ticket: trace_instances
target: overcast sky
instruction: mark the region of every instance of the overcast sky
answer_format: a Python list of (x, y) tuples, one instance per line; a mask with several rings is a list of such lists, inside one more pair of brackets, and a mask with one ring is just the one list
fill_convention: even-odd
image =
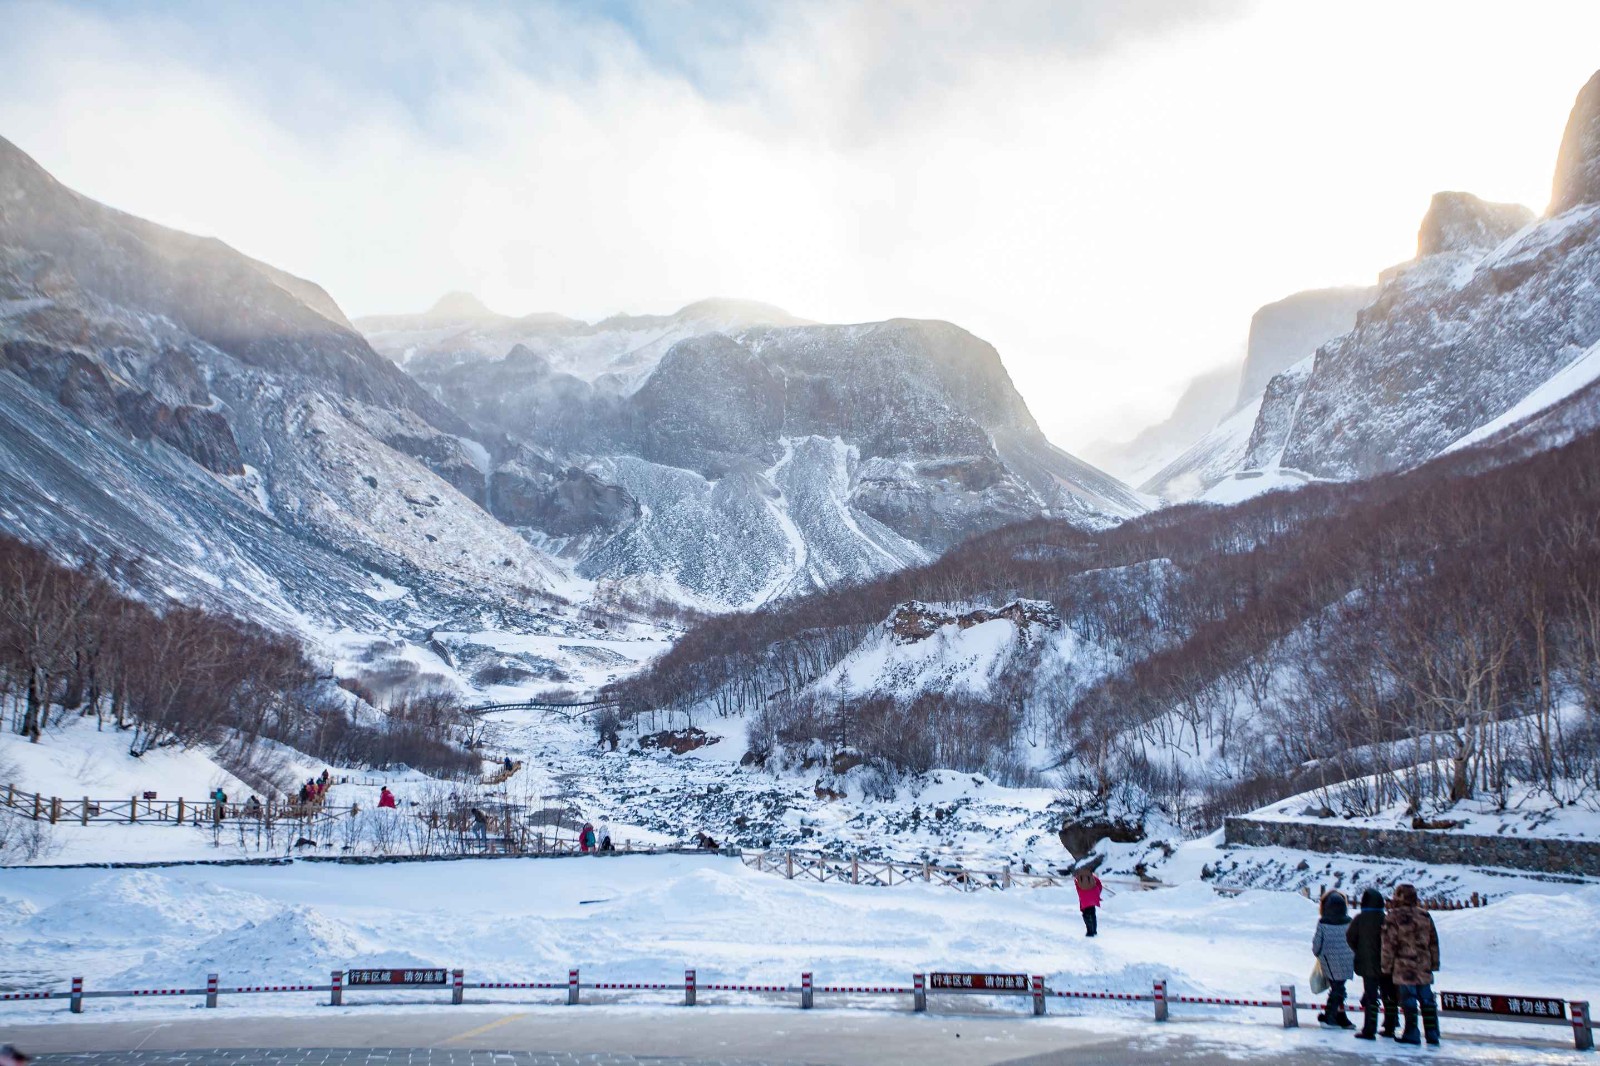
[(1045, 431), (1067, 448), (1131, 433), (1162, 416), (1188, 378), (1240, 353), (1253, 309), (1301, 288), (1363, 282), (1413, 253), (1417, 225), (1434, 190), (1459, 189), (1544, 210), (1560, 134), (1576, 92), (1600, 63), (1600, 2), (1250, 2), (728, 3), (412, 4), (0, 3), (0, 132), (77, 190), (138, 215), (207, 235), (324, 285), (350, 315), (424, 308), (446, 290), (468, 289), (502, 312), (557, 311), (582, 317), (671, 310), (705, 296), (753, 297), (824, 322), (910, 316), (947, 318), (994, 342)]

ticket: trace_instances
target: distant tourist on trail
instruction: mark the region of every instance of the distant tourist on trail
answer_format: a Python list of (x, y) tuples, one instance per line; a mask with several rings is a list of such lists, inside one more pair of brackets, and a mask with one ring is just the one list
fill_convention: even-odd
[(213, 792), (211, 798), (215, 805), (215, 821), (219, 823), (223, 821), (226, 816), (226, 811), (227, 797), (225, 791), (219, 786)]
[(580, 831), (579, 838), (580, 852), (586, 854), (594, 850), (596, 845), (596, 832), (594, 826), (590, 823), (586, 822)]
[(396, 808), (396, 798), (386, 785), (381, 787), (380, 794), (377, 806), (381, 809), (385, 808), (392, 809)]
[(470, 810), (472, 821), (472, 831), (475, 837), (482, 846), (487, 847), (487, 814), (479, 808), (474, 807)]
[(1381, 1000), (1383, 1018), (1382, 1033), (1383, 1037), (1394, 1037), (1397, 1024), (1397, 992), (1391, 974), (1384, 969), (1382, 945), (1385, 922), (1385, 905), (1382, 893), (1375, 888), (1368, 888), (1362, 893), (1360, 914), (1349, 924), (1345, 939), (1353, 951), (1355, 972), (1363, 978), (1363, 991), (1361, 999), (1364, 1016), (1362, 1028), (1356, 1035), (1358, 1039), (1375, 1040), (1378, 1034), (1378, 1009)]
[(1097, 909), (1102, 903), (1103, 884), (1093, 870), (1085, 868), (1078, 871), (1073, 877), (1087, 937), (1097, 937)]
[(611, 852), (615, 850), (612, 838), (612, 832), (608, 821), (602, 819), (596, 831), (599, 852)]
[(260, 818), (262, 814), (262, 803), (258, 796), (252, 795), (245, 805), (245, 815), (250, 818)]
[(511, 757), (508, 754), (503, 761), (503, 769), (509, 773), (515, 769), (514, 763)]
[(1320, 918), (1313, 937), (1312, 950), (1320, 965), (1329, 986), (1325, 1012), (1318, 1016), (1319, 1023), (1328, 1028), (1355, 1029), (1345, 1009), (1346, 983), (1355, 975), (1355, 956), (1346, 934), (1350, 921), (1347, 901), (1342, 893), (1335, 889), (1322, 897)]
[(1417, 1024), (1420, 1010), (1423, 1031), (1430, 1046), (1440, 1042), (1437, 1006), (1432, 984), (1433, 974), (1439, 967), (1439, 943), (1433, 920), (1420, 906), (1416, 888), (1410, 884), (1400, 884), (1397, 888), (1383, 927), (1381, 955), (1381, 969), (1390, 973), (1398, 991), (1405, 1028), (1398, 1039), (1400, 1043), (1416, 1045), (1421, 1042)]

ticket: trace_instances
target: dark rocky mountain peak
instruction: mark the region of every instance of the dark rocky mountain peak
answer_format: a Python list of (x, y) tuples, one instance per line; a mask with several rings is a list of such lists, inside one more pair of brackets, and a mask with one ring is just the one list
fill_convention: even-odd
[(1600, 201), (1600, 72), (1596, 72), (1579, 93), (1571, 113), (1558, 154), (1549, 215), (1556, 215), (1580, 205)]
[(1488, 252), (1532, 222), (1536, 216), (1528, 207), (1513, 203), (1492, 203), (1466, 192), (1445, 191), (1435, 194), (1420, 227), (1418, 237), (1418, 258), (1449, 252)]

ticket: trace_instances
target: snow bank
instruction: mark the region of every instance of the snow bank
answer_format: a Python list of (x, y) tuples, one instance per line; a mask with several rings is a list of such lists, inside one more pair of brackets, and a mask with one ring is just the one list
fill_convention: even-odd
[[(27, 945), (32, 987), (59, 986), (78, 973), (93, 987), (191, 984), (211, 971), (230, 981), (307, 981), (351, 965), (418, 965), (463, 967), (472, 980), (558, 980), (574, 964), (591, 980), (678, 981), (689, 966), (705, 981), (787, 983), (809, 969), (821, 984), (897, 981), (930, 969), (1042, 972), (1056, 988), (1143, 992), (1160, 976), (1183, 994), (1274, 996), (1280, 983), (1304, 984), (1317, 905), (1293, 893), (1251, 892), (1223, 897), (1202, 884), (1108, 896), (1098, 939), (1086, 940), (1070, 888), (965, 894), (919, 884), (887, 889), (791, 882), (719, 857), (667, 856), (446, 862), (372, 867), (301, 863), (286, 867), (178, 868), (155, 873), (94, 870), (18, 870), (6, 876), (5, 941)], [(1553, 897), (1517, 895), (1482, 911), (1438, 914), (1446, 987), (1600, 999), (1586, 936), (1554, 936), (1560, 930), (1591, 930), (1600, 919), (1600, 887)], [(290, 1013), (310, 1009), (308, 1000), (286, 997), (224, 1003), (223, 1009)], [(157, 1005), (107, 1001), (94, 1003), (96, 1016), (160, 1011)], [(59, 1008), (6, 1006), (17, 1021), (61, 1016)]]

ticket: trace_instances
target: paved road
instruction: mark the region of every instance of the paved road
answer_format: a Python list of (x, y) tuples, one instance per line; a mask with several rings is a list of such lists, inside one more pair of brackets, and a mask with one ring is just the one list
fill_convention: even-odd
[[(40, 1066), (451, 1066), (1002, 1066), (1062, 1066), (1070, 1063), (1112, 1066), (1159, 1061), (1215, 1066), (1254, 1056), (1277, 1063), (1369, 1064), (1413, 1051), (1386, 1044), (1349, 1049), (1347, 1034), (1250, 1026), (1248, 1035), (1237, 1026), (1176, 1022), (1161, 1026), (1135, 1019), (1097, 1019), (1089, 1029), (1081, 1019), (891, 1014), (887, 1012), (641, 1009), (594, 1012), (574, 1008), (446, 1008), (402, 1013), (347, 1009), (314, 1016), (173, 1017), (99, 1023), (80, 1019), (0, 1030), (0, 1042), (10, 1041), (39, 1056)], [(1529, 1061), (1527, 1048), (1478, 1041), (1428, 1054), (1429, 1062), (1458, 1061), (1451, 1050), (1466, 1051), (1474, 1063)]]

